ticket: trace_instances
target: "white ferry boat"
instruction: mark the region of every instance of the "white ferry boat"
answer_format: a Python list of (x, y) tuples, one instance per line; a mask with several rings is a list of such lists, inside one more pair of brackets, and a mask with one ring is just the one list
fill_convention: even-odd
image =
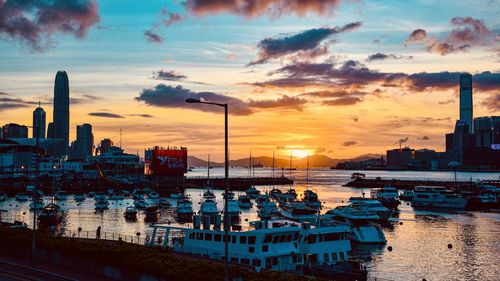
[(349, 202), (352, 207), (364, 210), (375, 213), (379, 218), (379, 220), (383, 221), (387, 221), (391, 217), (394, 212), (394, 210), (386, 207), (378, 200), (374, 199), (359, 197), (350, 197)]
[(464, 198), (459, 196), (455, 193), (441, 186), (416, 186), (414, 190), (414, 196), (412, 200), (412, 206), (418, 208), (418, 207), (431, 208), (440, 208), (461, 209), (465, 209), (467, 205), (468, 201)]
[[(351, 249), (350, 242), (347, 237), (349, 232), (349, 228), (341, 225), (334, 226), (312, 227), (308, 224), (302, 224), (284, 221), (255, 222), (251, 224), (254, 228), (237, 231), (229, 231), (226, 239), (220, 224), (216, 224), (211, 230), (209, 225), (204, 224), (201, 230), (200, 216), (195, 216), (193, 228), (164, 225), (153, 225), (153, 232), (149, 242), (149, 246), (159, 246), (171, 249), (176, 252), (201, 256), (221, 261), (224, 257), (224, 243), (227, 239), (229, 244), (228, 251), (229, 260), (234, 263), (251, 266), (258, 272), (263, 269), (281, 271), (293, 271), (304, 272), (308, 269), (322, 265), (331, 270), (348, 260), (348, 253)], [(366, 272), (359, 268), (355, 273), (360, 276), (359, 280), (366, 280)], [(338, 276), (347, 277), (353, 272), (337, 271)], [(217, 223), (221, 221), (219, 216)]]
[(394, 187), (389, 186), (385, 186), (385, 187), (378, 189), (373, 190), (371, 193), (371, 197), (379, 201), (385, 206), (389, 208), (397, 208), (400, 203), (398, 199), (399, 196), (398, 189)]
[(364, 244), (379, 244), (386, 243), (387, 241), (383, 232), (379, 226), (370, 222), (380, 219), (377, 215), (369, 211), (358, 209), (350, 205), (347, 206), (340, 206), (328, 211), (323, 217), (325, 219), (329, 219), (335, 222), (345, 224), (351, 228), (351, 232), (349, 238), (353, 241)]

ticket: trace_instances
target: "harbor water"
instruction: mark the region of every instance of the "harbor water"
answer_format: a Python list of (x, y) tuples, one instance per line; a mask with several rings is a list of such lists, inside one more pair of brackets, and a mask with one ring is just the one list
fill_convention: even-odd
[[(401, 202), (399, 214), (392, 220), (391, 225), (383, 228), (387, 241), (386, 245), (354, 245), (351, 255), (364, 261), (371, 279), (382, 280), (497, 280), (500, 275), (500, 212), (415, 210), (406, 202)], [(102, 233), (119, 234), (138, 236), (142, 239), (151, 234), (151, 227), (144, 220), (145, 214), (139, 214), (137, 222), (127, 222), (124, 217), (125, 207), (133, 205), (133, 199), (110, 201), (109, 209), (102, 212), (95, 212), (93, 198), (88, 198), (80, 203), (76, 203), (70, 194), (67, 201), (58, 202), (63, 211), (63, 222), (60, 227), (60, 231), (75, 233), (80, 228), (83, 233), (94, 233), (99, 225)], [(310, 169), (307, 186), (305, 169), (290, 171), (275, 171), (275, 177), (285, 176), (293, 178), (295, 182), (293, 187), (299, 195), (307, 188), (316, 191), (323, 204), (322, 212), (347, 203), (348, 198), (352, 196), (370, 195), (370, 189), (353, 188), (341, 186), (350, 180), (351, 171), (323, 169)], [(363, 171), (367, 178), (430, 180), (439, 180), (450, 181), (454, 180), (454, 172)], [(8, 211), (1, 216), (5, 219), (16, 219), (26, 222), (31, 229), (33, 213), (29, 211), (29, 202), (16, 202), (13, 197), (8, 200), (0, 203), (0, 208)], [(496, 180), (500, 178), (500, 173), (479, 173), (457, 172), (457, 180), (463, 181)], [(202, 197), (202, 189), (187, 189), (186, 193), (191, 196), (195, 212), (199, 208)], [(174, 207), (162, 211), (159, 223), (167, 223), (176, 224)], [(253, 220), (257, 219), (255, 203), (251, 210), (242, 210), (241, 218), (244, 225)], [(246, 169), (235, 168), (230, 170), (230, 177), (245, 177), (249, 175)], [(186, 177), (199, 177), (206, 176), (206, 169), (197, 168), (188, 173)], [(272, 169), (257, 168), (254, 176), (272, 176)], [(213, 168), (210, 173), (212, 177), (222, 177), (224, 172), (223, 168)], [(221, 191), (215, 191), (219, 208), (222, 209), (223, 204)], [(258, 187), (261, 191), (270, 190), (271, 186)], [(284, 191), (291, 186), (275, 186)], [(50, 201), (50, 197), (45, 197), (45, 204)], [(174, 206), (176, 200), (169, 199)], [(387, 249), (392, 246), (392, 252)]]

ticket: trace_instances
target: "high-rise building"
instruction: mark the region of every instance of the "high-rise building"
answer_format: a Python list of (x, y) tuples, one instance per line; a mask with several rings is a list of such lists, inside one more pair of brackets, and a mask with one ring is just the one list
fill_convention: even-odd
[(64, 140), (64, 151), (66, 155), (68, 154), (69, 138), (69, 127), (70, 123), (69, 106), (69, 83), (67, 73), (64, 71), (58, 71), (56, 75), (54, 89), (54, 99), (53, 122), (53, 138), (58, 138)]
[(89, 124), (84, 124), (82, 125), (77, 125), (77, 139), (72, 144), (71, 154), (71, 158), (76, 159), (84, 160), (88, 158), (93, 155), (93, 140), (94, 142), (92, 131), (92, 126)]
[(469, 73), (460, 74), (460, 79), (459, 85), (460, 83), (460, 120), (463, 121), (467, 124), (469, 130), (469, 134), (473, 134), (473, 108), (472, 85), (472, 75)]
[(47, 138), (54, 138), (54, 133), (53, 122), (49, 122), (47, 128)]
[(28, 130), (27, 126), (11, 123), (7, 124), (2, 127), (2, 137), (5, 138), (27, 138), (28, 136)]
[(33, 113), (33, 122), (32, 126), (33, 128), (32, 133), (32, 137), (35, 138), (37, 137), (37, 129), (38, 131), (38, 138), (45, 138), (46, 128), (46, 114), (43, 108), (41, 108), (39, 103), (39, 107), (34, 110)]

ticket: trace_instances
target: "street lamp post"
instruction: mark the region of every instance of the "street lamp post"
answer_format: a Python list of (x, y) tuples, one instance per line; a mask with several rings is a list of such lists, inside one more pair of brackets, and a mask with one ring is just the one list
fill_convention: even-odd
[(225, 267), (225, 280), (229, 281), (228, 266), (229, 260), (228, 249), (229, 235), (228, 237), (229, 229), (228, 204), (228, 200), (229, 186), (228, 181), (229, 167), (228, 134), (228, 104), (216, 103), (202, 101), (198, 99), (189, 98), (185, 100), (188, 103), (196, 103), (213, 105), (223, 107), (225, 115), (225, 167), (224, 190), (224, 218), (223, 216), (224, 238)]
[(34, 133), (36, 131), (36, 155), (35, 178), (35, 182), (33, 190), (34, 209), (33, 212), (33, 221), (32, 242), (32, 246), (30, 258), (31, 258), (31, 264), (34, 268), (35, 264), (35, 260), (36, 240), (36, 233), (37, 211), (37, 204), (36, 202), (37, 190), (39, 182), (39, 155), (40, 157), (39, 150), (39, 136), (40, 124), (37, 124), (33, 126), (26, 126), (32, 128), (33, 128)]

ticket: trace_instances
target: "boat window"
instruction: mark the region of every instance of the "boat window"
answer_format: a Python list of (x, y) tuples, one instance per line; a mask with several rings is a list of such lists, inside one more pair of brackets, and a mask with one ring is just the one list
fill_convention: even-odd
[(299, 238), (299, 234), (298, 233), (294, 233), (293, 238), (293, 240), (297, 240)]
[(332, 259), (333, 261), (337, 261), (338, 260), (338, 256), (336, 252), (332, 253)]
[(318, 260), (318, 254), (313, 254), (310, 256), (310, 260), (312, 264), (317, 264)]
[(284, 241), (289, 242), (290, 242), (292, 238), (292, 235), (290, 234), (286, 236), (286, 240)]
[(272, 240), (272, 235), (266, 235), (264, 241), (264, 243), (270, 243)]
[(250, 260), (246, 258), (242, 258), (241, 261), (242, 264), (248, 264), (246, 265), (250, 264)]
[(265, 267), (267, 268), (270, 268), (272, 265), (272, 259), (271, 257), (267, 257), (266, 259), (266, 263)]
[(279, 239), (279, 243), (281, 243), (285, 242), (286, 236), (287, 235), (281, 235)]
[(210, 241), (212, 240), (212, 234), (210, 233), (206, 233), (205, 236), (205, 240)]
[(195, 232), (190, 232), (189, 237), (189, 239), (194, 239), (195, 235)]
[(269, 246), (267, 245), (263, 245), (262, 248), (262, 252), (268, 252), (269, 248)]
[(277, 235), (273, 236), (273, 240), (272, 243), (278, 243), (279, 239), (279, 237), (280, 236)]
[(340, 260), (343, 261), (345, 260), (344, 252), (340, 252)]
[(308, 243), (308, 244), (312, 244), (316, 243), (316, 235), (308, 235), (307, 239)]
[(328, 263), (329, 261), (329, 254), (328, 253), (324, 253), (324, 262)]
[(278, 264), (278, 258), (276, 257), (272, 257), (272, 264), (273, 266), (277, 266)]
[(255, 248), (252, 246), (250, 247), (249, 248), (249, 253), (254, 253), (255, 252)]
[(236, 235), (232, 235), (232, 243), (235, 244), (236, 242)]
[(256, 240), (256, 236), (249, 236), (248, 240), (248, 244), (255, 244)]
[(324, 235), (324, 241), (329, 241), (340, 240), (341, 235), (339, 234), (341, 233), (329, 233)]
[(252, 265), (255, 266), (259, 266), (260, 268), (261, 264), (261, 260), (259, 259), (253, 259), (252, 261)]
[(303, 255), (299, 254), (294, 255), (297, 257), (297, 263), (302, 263), (302, 256)]
[(199, 232), (198, 234), (197, 232), (197, 236), (196, 239), (199, 240), (203, 240), (203, 233)]
[(215, 234), (214, 237), (214, 241), (221, 241), (221, 235), (219, 234)]
[(229, 235), (225, 236), (227, 235), (223, 235), (223, 241), (225, 242), (229, 242), (230, 238), (230, 236)]
[(242, 244), (246, 244), (247, 242), (247, 237), (245, 236), (240, 236), (240, 243)]

